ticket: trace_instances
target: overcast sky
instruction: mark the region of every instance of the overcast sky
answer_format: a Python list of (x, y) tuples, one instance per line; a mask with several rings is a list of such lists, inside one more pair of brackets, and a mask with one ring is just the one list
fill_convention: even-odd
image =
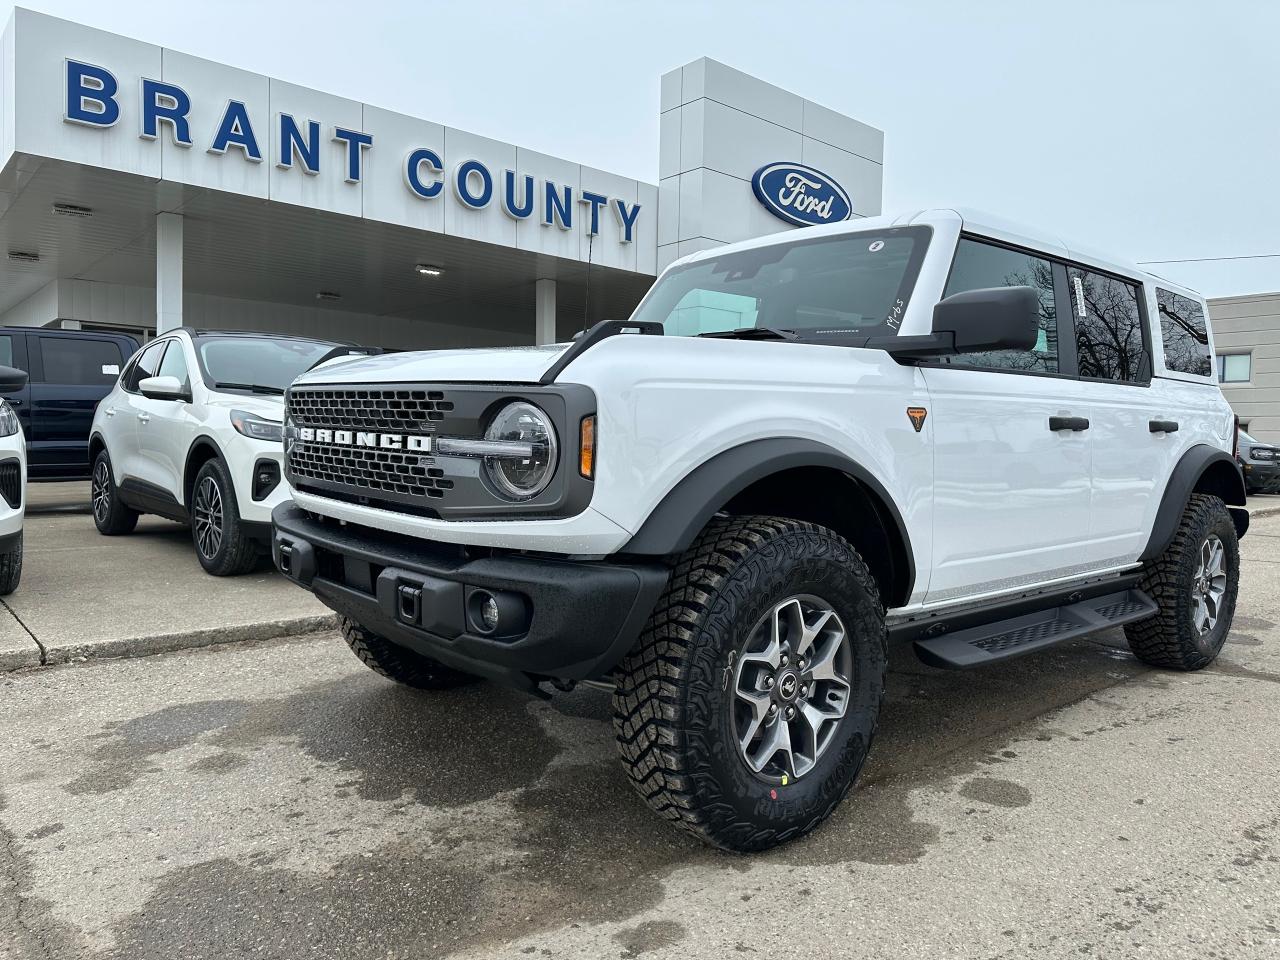
[(760, 3), (753, 0), (610, 2), (311, 0), (307, 3), (31, 0), (23, 6), (653, 182), (657, 180), (659, 76), (705, 54), (885, 130), (885, 212), (931, 205), (976, 206), (1138, 261), (1277, 255), (1269, 258), (1151, 265), (1151, 269), (1214, 296), (1280, 290), (1280, 3), (1275, 0), (1073, 0), (1061, 3), (934, 0), (863, 2)]

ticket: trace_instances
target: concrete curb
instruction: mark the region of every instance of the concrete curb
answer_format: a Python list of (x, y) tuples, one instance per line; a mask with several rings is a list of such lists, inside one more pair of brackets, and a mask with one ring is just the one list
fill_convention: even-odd
[[(338, 620), (337, 614), (330, 614), (159, 635), (74, 643), (42, 640), (45, 650), (44, 665), (50, 665), (85, 659), (118, 658), (132, 658), (220, 644), (259, 641), (336, 629)], [(33, 661), (10, 666), (0, 659), (0, 669), (15, 669), (19, 666), (39, 665), (38, 657)]]
[(1250, 518), (1255, 518), (1275, 515), (1280, 513), (1280, 504), (1259, 507), (1249, 508)]
[(40, 651), (34, 640), (30, 644), (31, 650), (0, 651), (0, 673), (5, 673), (28, 667), (38, 666), (42, 663)]

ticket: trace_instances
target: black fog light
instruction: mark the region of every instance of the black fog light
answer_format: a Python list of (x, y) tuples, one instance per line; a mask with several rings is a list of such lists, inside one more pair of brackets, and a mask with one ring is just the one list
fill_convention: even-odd
[(480, 588), (473, 588), (468, 592), (466, 604), (469, 627), (479, 635), (493, 637), (511, 637), (526, 633), (528, 626), (528, 615), (525, 601), (520, 595), (499, 591), (495, 592)]
[(279, 465), (274, 459), (264, 458), (258, 460), (254, 467), (251, 495), (254, 501), (261, 501), (269, 495), (279, 482), (281, 477)]

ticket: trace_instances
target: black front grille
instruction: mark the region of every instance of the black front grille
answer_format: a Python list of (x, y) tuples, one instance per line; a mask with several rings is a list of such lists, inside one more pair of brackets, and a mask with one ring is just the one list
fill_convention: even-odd
[(346, 486), (373, 496), (383, 492), (441, 499), (453, 486), (453, 481), (444, 477), (444, 470), (430, 465), (431, 459), (418, 454), (340, 446), (298, 441), (291, 446), (288, 457), (291, 476)]
[(327, 389), (294, 388), (288, 393), (289, 413), (298, 425), (390, 432), (411, 433), (423, 432), (426, 424), (442, 421), (447, 413), (453, 411), (454, 404), (446, 399), (443, 391), (416, 389), (377, 389), (355, 388)]
[(0, 494), (11, 508), (18, 509), (22, 504), (22, 497), (21, 468), (18, 459), (7, 459), (0, 462)]

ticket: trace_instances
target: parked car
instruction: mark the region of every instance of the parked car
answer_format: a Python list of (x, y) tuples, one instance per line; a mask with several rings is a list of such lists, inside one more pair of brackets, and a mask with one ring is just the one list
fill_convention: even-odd
[(126, 361), (138, 350), (138, 341), (129, 335), (105, 332), (68, 330), (38, 327), (0, 327), (0, 365), (9, 365), (28, 372), (29, 382), (7, 398), (17, 416), (28, 444), (29, 478), (34, 481), (84, 480), (90, 478), (89, 432), (96, 405), (110, 390)]
[(288, 494), (280, 475), (284, 389), (294, 377), (317, 365), (345, 356), (374, 352), (346, 344), (260, 333), (182, 329), (154, 339), (126, 366), (94, 415), (89, 446), (94, 465), (91, 485), (93, 517), (100, 534), (115, 536), (132, 532), (142, 512), (190, 523), (197, 556), (206, 571), (219, 577), (247, 572), (268, 545), (270, 510)]
[(1247, 491), (1250, 495), (1256, 494), (1280, 492), (1280, 446), (1270, 445), (1257, 440), (1243, 430), (1238, 431), (1238, 457), (1243, 474)]
[(1244, 485), (1233, 458), (1234, 417), (1213, 376), (1211, 331), (1202, 297), (1138, 269), (984, 217), (946, 210), (814, 227), (705, 250), (677, 261), (661, 275), (629, 320), (600, 323), (572, 345), (409, 354), (364, 359), (302, 375), (287, 392), (285, 474), (292, 495), (273, 510), (276, 566), (340, 614), (347, 644), (374, 671), (411, 686), (438, 690), (484, 676), (531, 691), (588, 681), (609, 683), (620, 757), (636, 789), (661, 817), (722, 848), (756, 851), (803, 835), (829, 815), (849, 790), (868, 753), (884, 693), (888, 643), (911, 642), (926, 663), (956, 669), (990, 664), (1119, 625), (1136, 657), (1152, 665), (1194, 671), (1215, 660), (1231, 627), (1239, 575), (1238, 539), (1248, 527)]
[(0, 365), (0, 395), (6, 395), (0, 398), (0, 595), (9, 595), (19, 586), (23, 564), (23, 533), (27, 463), (26, 443), (16, 413), (6, 397), (24, 389), (28, 379), (26, 371), (6, 365)]

